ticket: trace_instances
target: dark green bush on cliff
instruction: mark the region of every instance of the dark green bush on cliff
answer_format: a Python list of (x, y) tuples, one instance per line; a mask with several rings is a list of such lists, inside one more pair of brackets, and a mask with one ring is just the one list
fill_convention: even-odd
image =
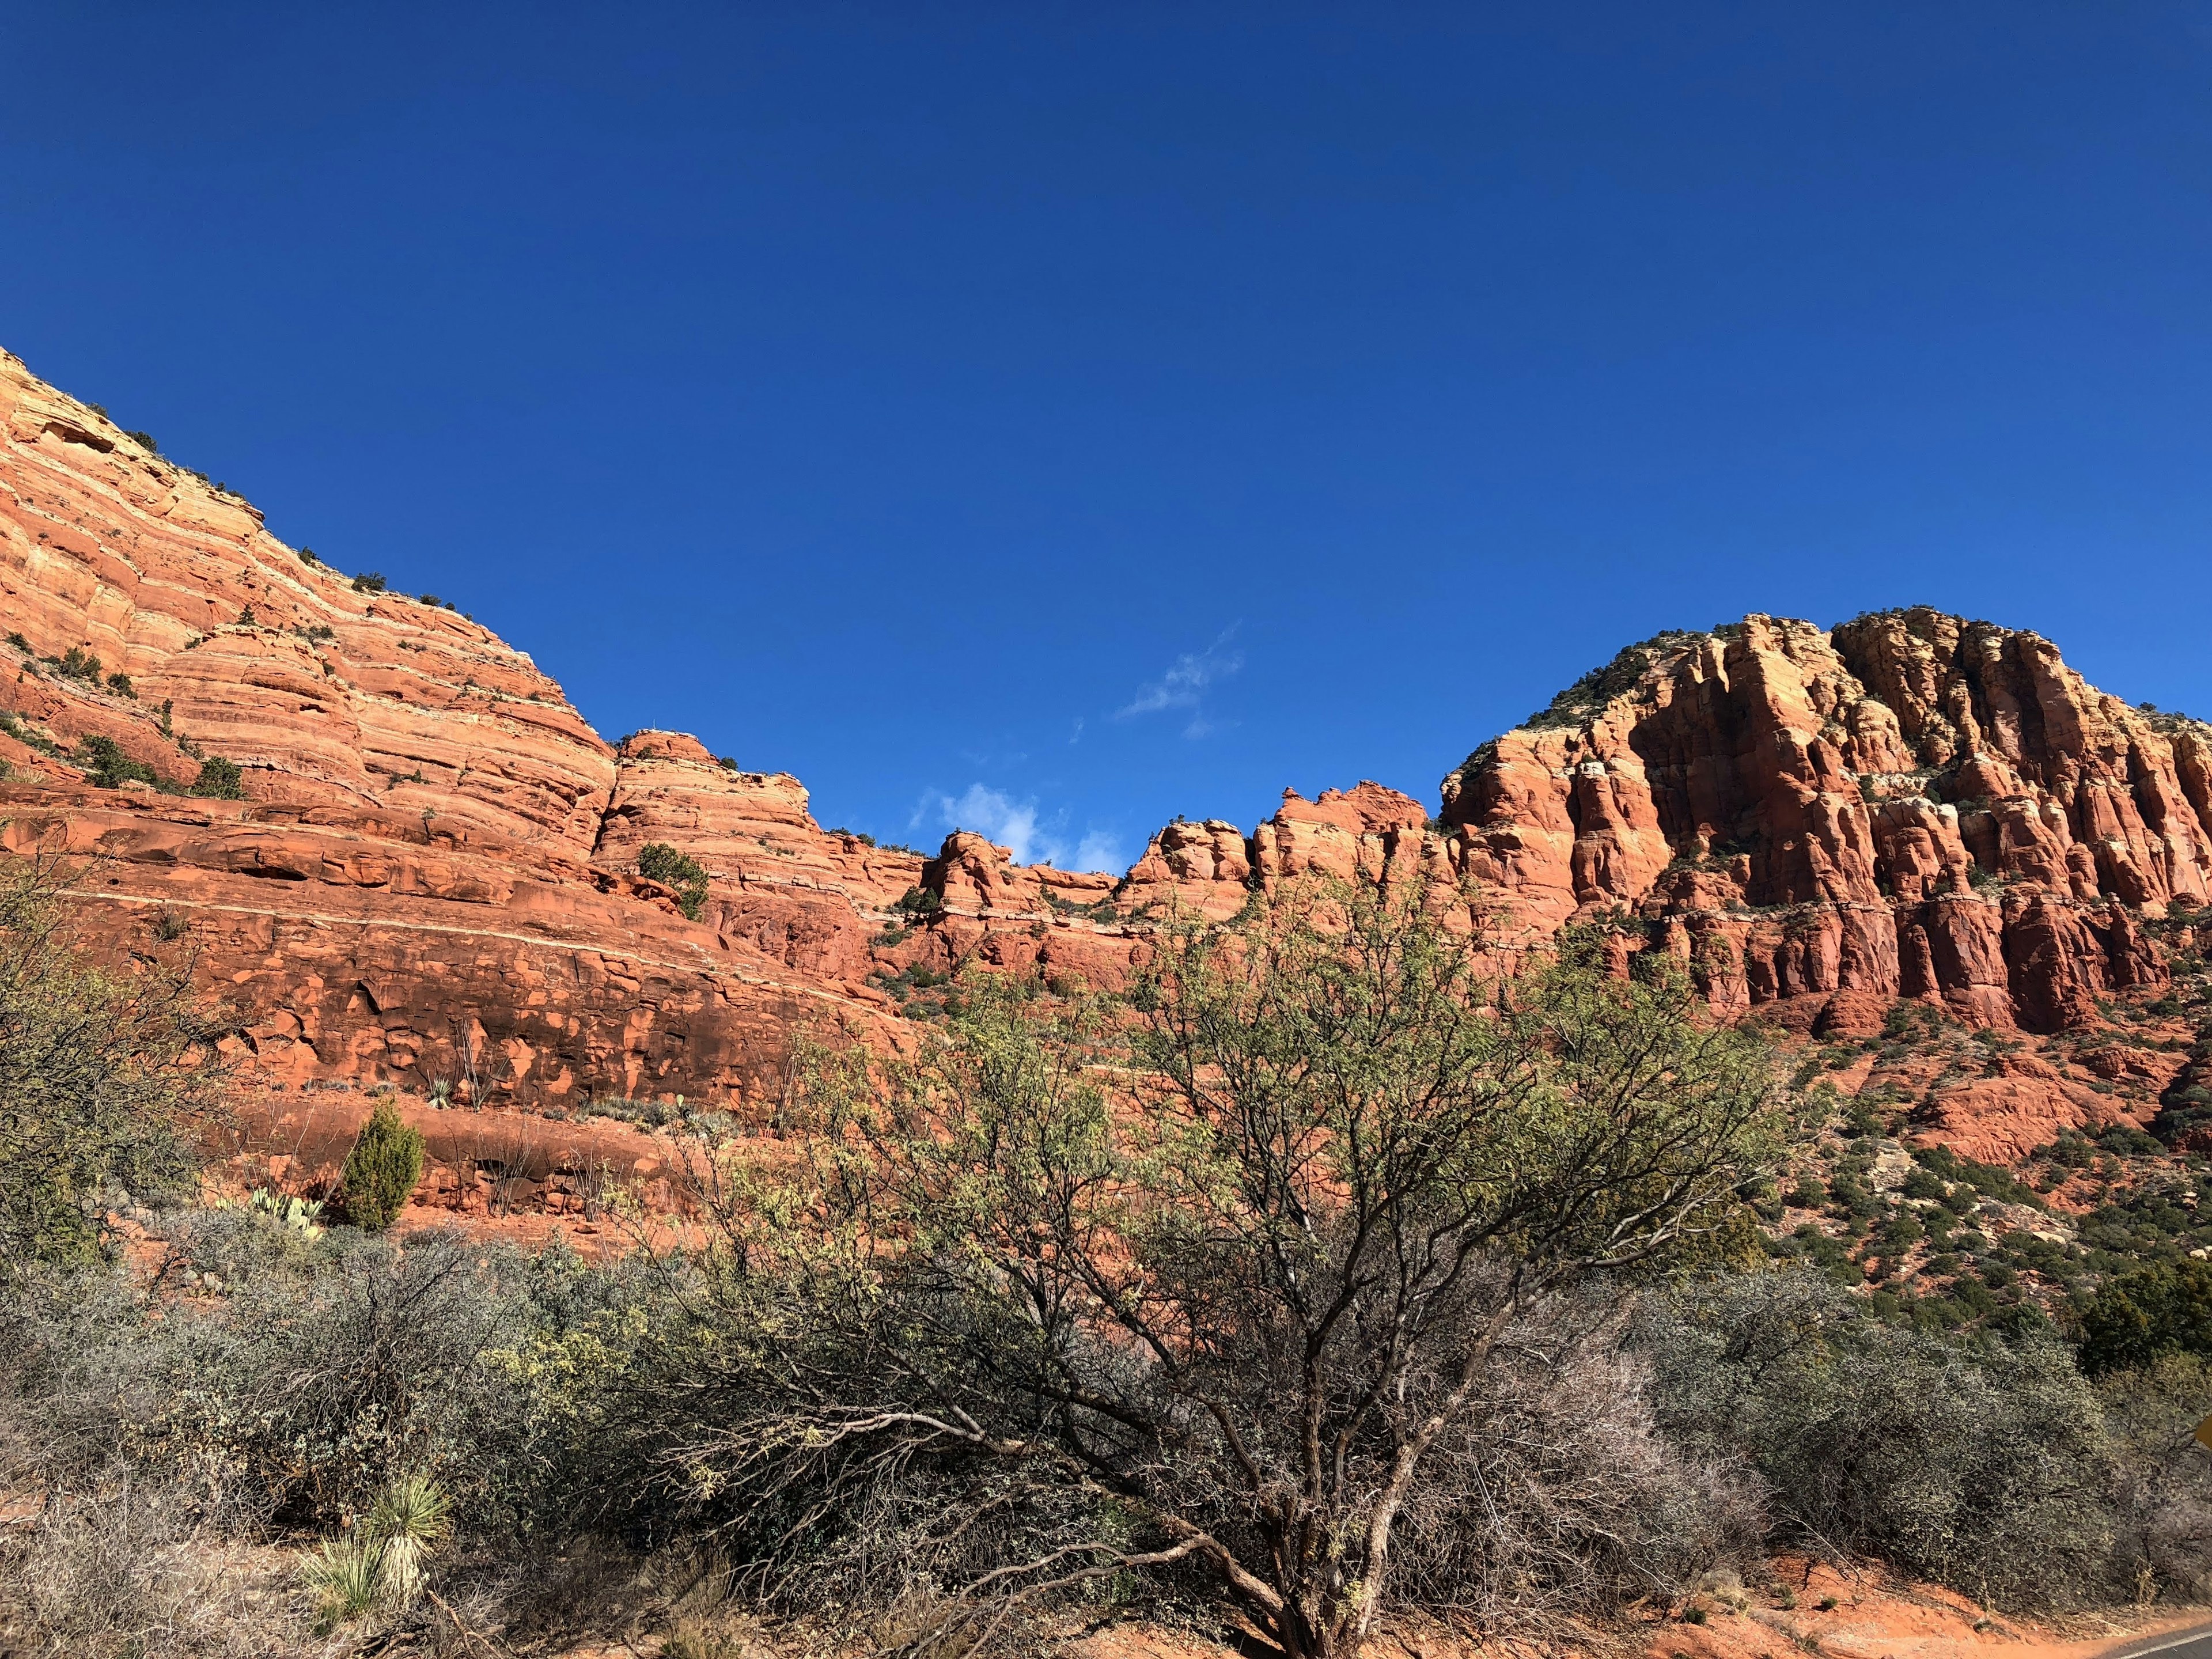
[(204, 760), (191, 792), (198, 796), (214, 799), (240, 799), (244, 798), (240, 769), (236, 763), (216, 756)]
[(57, 672), (64, 677), (87, 681), (96, 684), (100, 682), (103, 666), (98, 657), (82, 647), (73, 647), (62, 658), (51, 660)]
[(126, 782), (137, 781), (160, 787), (163, 781), (151, 766), (128, 758), (112, 738), (94, 735), (82, 740), (77, 759), (86, 770), (87, 780), (99, 788), (115, 788)]
[(936, 893), (926, 888), (918, 885), (910, 887), (891, 908), (896, 913), (911, 917), (921, 917), (934, 914), (942, 908), (942, 902)]
[(698, 921), (708, 895), (708, 872), (699, 863), (667, 843), (652, 842), (641, 848), (637, 863), (639, 875), (673, 890), (679, 908), (688, 920)]

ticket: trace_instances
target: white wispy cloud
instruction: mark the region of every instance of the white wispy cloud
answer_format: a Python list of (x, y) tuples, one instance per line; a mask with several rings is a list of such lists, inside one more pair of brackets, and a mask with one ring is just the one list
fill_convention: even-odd
[(909, 827), (934, 823), (945, 829), (971, 830), (1011, 849), (1017, 864), (1049, 863), (1065, 870), (1120, 872), (1127, 867), (1117, 839), (1107, 831), (1088, 830), (1070, 844), (1065, 809), (1048, 817), (1042, 815), (1035, 798), (1020, 799), (977, 781), (956, 798), (942, 791), (928, 791), (917, 805)]
[(1243, 653), (1231, 647), (1237, 628), (1233, 624), (1202, 652), (1183, 654), (1159, 678), (1141, 686), (1132, 702), (1115, 712), (1115, 720), (1126, 720), (1169, 711), (1188, 711), (1183, 736), (1194, 740), (1222, 728), (1223, 723), (1210, 717), (1206, 709), (1206, 696), (1210, 688), (1237, 673), (1243, 665)]

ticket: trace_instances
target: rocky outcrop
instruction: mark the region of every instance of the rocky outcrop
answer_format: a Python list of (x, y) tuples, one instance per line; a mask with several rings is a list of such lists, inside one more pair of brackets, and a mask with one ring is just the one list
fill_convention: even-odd
[(1226, 821), (1175, 822), (1158, 831), (1122, 884), (1121, 897), (1140, 915), (1181, 914), (1216, 921), (1237, 915), (1255, 890), (1272, 891), (1285, 881), (1310, 878), (1345, 879), (1363, 873), (1379, 878), (1408, 870), (1432, 848), (1424, 832), (1429, 814), (1419, 801), (1366, 780), (1350, 791), (1325, 790), (1312, 802), (1286, 788), (1276, 813), (1247, 838)]
[(2094, 1018), (2099, 996), (2158, 985), (2164, 971), (2137, 919), (2204, 900), (2212, 873), (2212, 800), (2203, 794), (2207, 726), (2137, 709), (2087, 686), (2040, 637), (1921, 609), (1868, 616), (1832, 630), (1757, 616), (1711, 634), (1660, 635), (1573, 687), (1527, 726), (1485, 744), (1443, 783), (1453, 865), (1508, 900), (1523, 927), (1546, 931), (1570, 920), (1616, 919), (1686, 959), (1719, 1006), (1765, 1007), (1801, 1028), (1863, 1030), (1896, 998), (1936, 999), (1970, 1022), (2046, 1031)]
[[(921, 860), (822, 830), (793, 780), (724, 769), (689, 738), (646, 732), (619, 748), (603, 741), (528, 658), (449, 608), (360, 586), (269, 535), (257, 513), (0, 356), (0, 668), (3, 837), (11, 849), (64, 849), (95, 860), (84, 893), (86, 928), (116, 949), (189, 948), (236, 1024), (233, 1044), (260, 1081), (428, 1084), (474, 1072), (489, 1094), (531, 1103), (674, 1092), (740, 1106), (774, 1094), (793, 1030), (811, 1024), (867, 1030), (893, 1017), (893, 1000), (872, 983), (882, 909), (918, 878)], [(711, 870), (710, 898), (695, 921), (634, 868), (649, 840), (672, 842)], [(206, 760), (238, 766), (243, 800), (191, 796)], [(128, 765), (97, 766), (94, 738)]]
[[(1021, 866), (983, 836), (957, 831), (929, 857), (818, 825), (798, 780), (747, 770), (672, 731), (605, 743), (526, 656), (446, 605), (359, 583), (270, 536), (256, 512), (0, 355), (0, 835), (14, 850), (64, 849), (94, 861), (82, 908), (88, 929), (119, 950), (188, 944), (235, 1021), (234, 1048), (264, 1083), (412, 1086), (469, 1075), (488, 1097), (527, 1104), (648, 1095), (760, 1109), (780, 1090), (792, 1032), (824, 1024), (885, 1042), (962, 963), (1120, 983), (1165, 921), (1226, 919), (1288, 882), (1369, 872), (1464, 886), (1511, 945), (1540, 942), (1571, 921), (1608, 930), (1617, 957), (1654, 949), (1680, 957), (1716, 1006), (1825, 1033), (1871, 1030), (1899, 999), (1936, 1002), (1970, 1024), (2050, 1031), (2096, 1021), (2100, 999), (2158, 989), (2166, 970), (2148, 932), (2212, 894), (2212, 727), (2127, 705), (2088, 686), (2037, 635), (1919, 610), (1867, 616), (1832, 629), (1767, 617), (1644, 641), (1479, 750), (1444, 781), (1440, 811), (1373, 782), (1283, 800), (1250, 834), (1220, 819), (1164, 826), (1125, 878)], [(2047, 1079), (2021, 1075), (1966, 1116), (2042, 1127), (2088, 1109)], [(639, 854), (660, 842), (706, 872), (703, 894), (681, 894), (639, 876)], [(195, 793), (228, 763), (239, 768), (239, 800)]]

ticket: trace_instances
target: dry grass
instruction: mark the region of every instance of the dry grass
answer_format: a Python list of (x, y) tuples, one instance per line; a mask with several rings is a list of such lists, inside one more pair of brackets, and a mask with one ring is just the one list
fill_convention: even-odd
[(295, 1589), (293, 1553), (243, 1540), (176, 1487), (146, 1486), (122, 1474), (75, 1492), (51, 1494), (34, 1517), (10, 1528), (0, 1559), (0, 1648), (40, 1656), (131, 1655), (136, 1659), (249, 1659), (249, 1656), (304, 1656), (312, 1650), (307, 1607)]

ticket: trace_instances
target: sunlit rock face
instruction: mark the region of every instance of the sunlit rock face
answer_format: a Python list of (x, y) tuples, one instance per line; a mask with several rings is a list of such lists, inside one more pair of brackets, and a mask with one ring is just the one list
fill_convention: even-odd
[[(1120, 984), (1165, 921), (1228, 919), (1290, 883), (1370, 874), (1465, 890), (1505, 945), (1539, 944), (1573, 921), (1607, 929), (1619, 956), (1656, 949), (1681, 957), (1713, 1006), (1826, 1033), (1872, 1030), (1899, 1000), (1929, 1000), (1974, 1024), (2049, 1031), (2096, 1019), (2100, 998), (2158, 987), (2166, 971), (2142, 924), (2207, 896), (2212, 849), (2212, 729), (2097, 692), (2038, 636), (1921, 610), (1875, 614), (1832, 629), (1767, 617), (1635, 646), (1447, 776), (1438, 809), (1373, 782), (1283, 800), (1251, 831), (1219, 819), (1165, 825), (1125, 878), (1023, 866), (981, 836), (956, 831), (931, 855), (818, 825), (802, 784), (662, 730), (606, 742), (525, 654), (441, 603), (367, 589), (270, 535), (258, 512), (0, 356), (0, 812), (9, 848), (72, 852), (87, 862), (80, 926), (111, 952), (189, 947), (206, 988), (229, 1009), (240, 1061), (265, 1081), (428, 1084), (469, 1071), (487, 1097), (538, 1106), (593, 1096), (674, 1096), (765, 1112), (784, 1086), (793, 1036), (805, 1030), (903, 1042), (918, 994), (967, 967)], [(639, 854), (665, 843), (704, 871), (701, 899), (641, 878)], [(1990, 1110), (2035, 1118), (2046, 1080), (2023, 1072)], [(236, 765), (240, 799), (193, 793), (208, 761)]]
[(1443, 782), (1443, 812), (1454, 866), (1506, 896), (1529, 927), (1545, 930), (1574, 919), (1626, 918), (1688, 963), (1717, 1006), (1772, 1012), (1805, 1029), (1869, 1030), (1897, 998), (1934, 999), (1970, 1023), (2047, 1030), (2094, 1018), (2099, 995), (2157, 985), (2164, 973), (2139, 921), (2205, 898), (2212, 866), (2211, 731), (2199, 722), (2137, 709), (2088, 685), (2039, 636), (1918, 609), (1866, 616), (1832, 629), (1759, 616), (1710, 634), (1661, 635), (1581, 682), (1527, 725), (1485, 744)]

